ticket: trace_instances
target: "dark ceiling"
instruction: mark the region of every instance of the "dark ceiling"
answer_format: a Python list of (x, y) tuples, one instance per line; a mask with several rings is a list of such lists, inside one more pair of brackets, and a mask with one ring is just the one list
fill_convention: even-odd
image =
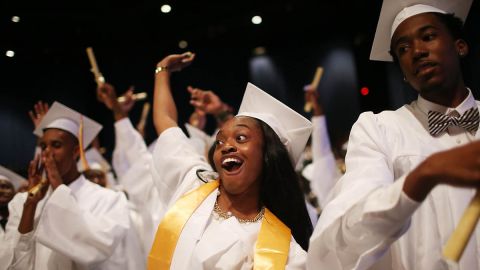
[[(154, 66), (165, 55), (189, 50), (198, 53), (195, 63), (184, 72), (175, 76), (174, 85), (179, 92), (175, 93), (178, 104), (187, 104), (188, 97), (183, 89), (188, 84), (218, 91), (220, 96), (235, 106), (239, 104), (246, 82), (250, 80), (249, 63), (254, 48), (263, 45), (282, 73), (291, 98), (288, 105), (301, 110), (303, 97), (299, 89), (310, 81), (319, 59), (327, 49), (338, 46), (348, 48), (355, 58), (357, 86), (370, 86), (371, 94), (365, 98), (359, 95), (360, 111), (369, 110), (379, 111), (391, 107), (385, 90), (387, 83), (384, 73), (385, 64), (369, 62), (368, 57), (382, 1), (378, 0), (362, 1), (345, 0), (325, 1), (182, 1), (167, 2), (146, 0), (128, 1), (38, 1), (4, 0), (0, 3), (0, 67), (2, 82), (0, 86), (0, 110), (4, 117), (16, 118), (12, 125), (2, 126), (2, 148), (20, 145), (24, 148), (33, 146), (34, 142), (27, 113), (35, 101), (41, 99), (50, 102), (57, 100), (96, 119), (106, 126), (101, 138), (110, 151), (113, 147), (112, 117), (109, 112), (95, 100), (95, 86), (85, 51), (86, 46), (93, 46), (103, 75), (122, 92), (130, 85), (135, 85), (138, 91), (146, 91), (151, 94)], [(479, 17), (467, 22), (467, 27), (476, 44), (480, 43), (478, 33)], [(25, 157), (13, 157), (2, 154), (0, 158), (0, 163), (18, 165)], [(252, 25), (251, 17), (258, 14), (264, 19), (261, 25)], [(479, 1), (474, 1), (470, 16), (480, 14)], [(167, 14), (161, 13), (160, 8), (162, 4), (170, 4), (173, 10)], [(188, 46), (185, 50), (177, 47), (180, 40), (188, 41)], [(141, 110), (140, 105), (131, 113), (135, 122)], [(155, 134), (150, 123), (148, 141), (154, 140)], [(15, 50), (15, 57), (5, 57), (6, 50)], [(188, 108), (180, 116), (184, 121), (192, 108)], [(12, 23), (11, 16), (20, 16), (20, 22)], [(31, 140), (25, 147), (19, 138)], [(26, 134), (18, 137), (12, 136), (15, 131)], [(7, 141), (18, 141), (12, 145)], [(477, 78), (476, 85), (480, 86)]]

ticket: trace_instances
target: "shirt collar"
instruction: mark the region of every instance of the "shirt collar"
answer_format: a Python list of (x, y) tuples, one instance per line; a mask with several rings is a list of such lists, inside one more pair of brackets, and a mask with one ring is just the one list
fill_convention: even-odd
[(447, 115), (449, 115), (452, 111), (456, 111), (461, 115), (466, 111), (471, 108), (476, 106), (476, 103), (474, 98), (469, 88), (467, 88), (468, 92), (468, 93), (467, 97), (463, 100), (461, 104), (454, 108), (447, 107), (439, 104), (434, 103), (425, 99), (419, 95), (418, 96), (417, 103), (420, 110), (427, 115), (428, 115), (428, 111), (435, 111), (443, 113)]

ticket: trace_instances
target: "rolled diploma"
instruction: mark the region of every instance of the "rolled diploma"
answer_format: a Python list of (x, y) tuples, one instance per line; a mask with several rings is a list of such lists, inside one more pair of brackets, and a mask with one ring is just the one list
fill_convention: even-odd
[(150, 102), (149, 104), (148, 102), (144, 104), (142, 112), (141, 117), (138, 124), (137, 125), (137, 130), (143, 130), (145, 128), (146, 120), (147, 119), (150, 108)]
[(448, 261), (458, 262), (460, 259), (466, 246), (468, 243), (470, 238), (476, 227), (476, 225), (480, 216), (480, 190), (477, 190), (474, 197), (465, 211), (457, 227), (449, 239), (444, 247), (443, 252), (444, 258)]
[[(148, 95), (147, 94), (146, 92), (141, 92), (139, 93), (133, 94), (132, 97), (133, 100), (142, 100), (146, 99)], [(122, 103), (126, 101), (126, 97), (125, 96), (121, 96), (117, 98), (117, 101)]]
[[(314, 89), (317, 89), (321, 78), (323, 74), (323, 68), (321, 67), (317, 67), (314, 77), (314, 78), (311, 84)], [(307, 102), (306, 104), (305, 102), (304, 110), (305, 112), (309, 112), (311, 111), (313, 106), (311, 103), (312, 102)]]
[(91, 68), (91, 70), (94, 74), (95, 80), (97, 84), (98, 85), (99, 85), (105, 82), (105, 80), (102, 74), (100, 73), (93, 50), (90, 46), (86, 50), (90, 62)]

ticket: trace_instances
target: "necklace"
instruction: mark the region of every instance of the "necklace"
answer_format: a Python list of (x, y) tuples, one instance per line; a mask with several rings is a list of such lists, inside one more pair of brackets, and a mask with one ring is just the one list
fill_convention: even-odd
[(265, 208), (263, 205), (262, 207), (258, 214), (253, 218), (249, 219), (245, 219), (239, 218), (233, 215), (232, 212), (228, 211), (223, 211), (218, 204), (218, 200), (216, 200), (214, 206), (214, 213), (221, 219), (227, 219), (233, 216), (237, 219), (238, 222), (243, 224), (248, 223), (254, 223), (258, 221), (263, 218), (265, 210)]

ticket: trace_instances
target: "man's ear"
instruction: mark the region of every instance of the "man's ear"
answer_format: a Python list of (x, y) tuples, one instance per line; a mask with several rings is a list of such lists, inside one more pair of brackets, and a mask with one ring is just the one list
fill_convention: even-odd
[(469, 47), (466, 41), (462, 39), (457, 39), (455, 42), (455, 46), (458, 54), (460, 57), (464, 57), (464, 56), (468, 55), (469, 51)]
[(74, 157), (76, 161), (79, 159), (80, 153), (80, 148), (79, 144), (76, 144), (74, 147), (73, 151)]

